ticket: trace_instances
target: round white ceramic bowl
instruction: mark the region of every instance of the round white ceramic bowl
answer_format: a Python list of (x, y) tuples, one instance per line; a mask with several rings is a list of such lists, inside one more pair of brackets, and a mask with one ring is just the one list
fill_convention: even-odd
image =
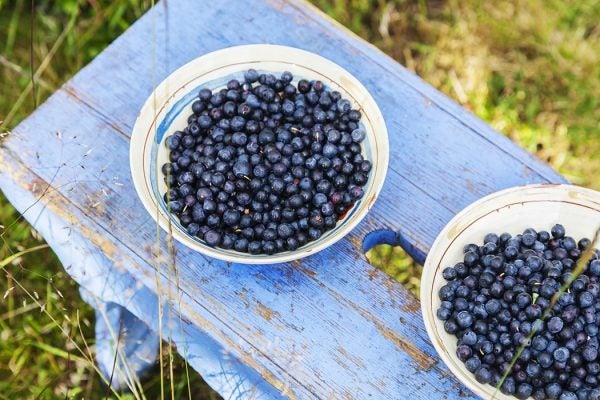
[[(441, 302), (438, 296), (438, 291), (446, 282), (442, 275), (442, 270), (462, 260), (464, 245), (471, 243), (482, 243), (484, 235), (491, 232), (499, 234), (505, 232), (515, 235), (522, 232), (529, 227), (539, 230), (550, 230), (553, 225), (557, 223), (564, 225), (568, 235), (578, 240), (584, 237), (592, 239), (596, 231), (600, 226), (600, 193), (592, 190), (570, 185), (532, 185), (508, 189), (492, 194), (473, 203), (458, 214), (449, 222), (436, 239), (426, 259), (421, 285), (421, 300), (423, 317), (428, 334), (439, 355), (455, 376), (475, 393), (485, 399), (491, 399), (495, 391), (493, 386), (480, 384), (457, 357), (455, 352), (457, 339), (444, 331), (443, 322), (435, 316)], [(496, 399), (516, 399), (498, 391)]]
[[(363, 219), (372, 206), (382, 187), (388, 166), (388, 142), (386, 126), (377, 104), (362, 84), (348, 72), (334, 63), (318, 55), (295, 48), (273, 45), (247, 45), (223, 49), (200, 57), (181, 67), (166, 78), (152, 93), (142, 108), (134, 126), (130, 146), (130, 165), (135, 188), (145, 208), (164, 230), (171, 231), (176, 240), (195, 250), (208, 256), (227, 261), (251, 264), (267, 264), (284, 262), (301, 258), (319, 251), (331, 245), (345, 236)], [(167, 160), (167, 152), (164, 142), (172, 132), (186, 128), (188, 116), (192, 113), (191, 106), (201, 88), (222, 89), (231, 78), (243, 79), (243, 72), (252, 67), (260, 72), (282, 73), (289, 70), (294, 76), (294, 82), (300, 79), (321, 80), (329, 89), (339, 91), (343, 97), (351, 101), (353, 108), (360, 109), (362, 115), (361, 124), (367, 134), (363, 144), (363, 156), (372, 162), (373, 166), (369, 179), (364, 188), (364, 195), (334, 228), (323, 235), (319, 240), (308, 243), (295, 251), (278, 253), (273, 255), (254, 255), (207, 246), (202, 240), (188, 234), (176, 218), (168, 213), (163, 195), (167, 190), (160, 168)]]

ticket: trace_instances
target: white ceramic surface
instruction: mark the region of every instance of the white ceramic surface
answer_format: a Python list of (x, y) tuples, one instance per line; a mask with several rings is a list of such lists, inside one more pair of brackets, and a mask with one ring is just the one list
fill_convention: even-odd
[[(435, 316), (441, 302), (438, 296), (439, 289), (447, 282), (442, 276), (442, 269), (462, 261), (463, 247), (470, 243), (482, 244), (484, 235), (491, 232), (499, 234), (507, 232), (514, 236), (529, 227), (539, 230), (550, 230), (553, 225), (557, 223), (564, 225), (568, 235), (578, 240), (584, 237), (591, 238), (600, 225), (600, 192), (569, 185), (532, 185), (508, 189), (492, 194), (473, 203), (458, 214), (449, 222), (436, 239), (426, 259), (421, 285), (421, 300), (423, 317), (428, 334), (439, 355), (452, 372), (468, 387), (475, 393), (485, 399), (491, 399), (495, 391), (493, 386), (480, 384), (457, 357), (455, 353), (457, 339), (444, 331), (443, 322)], [(516, 399), (498, 392), (495, 399)]]
[[(164, 230), (168, 231), (171, 224), (174, 239), (208, 256), (228, 261), (250, 264), (278, 263), (298, 259), (322, 250), (344, 237), (363, 219), (373, 204), (384, 182), (388, 164), (388, 141), (386, 127), (381, 113), (374, 100), (361, 83), (349, 73), (334, 63), (318, 55), (294, 48), (272, 45), (249, 45), (227, 48), (202, 56), (181, 67), (165, 79), (150, 96), (142, 108), (134, 126), (130, 146), (130, 165), (135, 188), (145, 208)], [(363, 155), (374, 164), (362, 198), (331, 231), (326, 232), (319, 240), (309, 243), (295, 251), (279, 253), (272, 255), (254, 255), (207, 246), (203, 241), (189, 235), (179, 224), (176, 217), (169, 217), (162, 197), (167, 188), (163, 180), (160, 168), (167, 160), (167, 151), (164, 145), (167, 136), (187, 126), (187, 118), (192, 113), (191, 106), (200, 88), (222, 89), (231, 78), (243, 79), (243, 72), (251, 67), (260, 72), (280, 73), (287, 70), (293, 74), (295, 83), (298, 79), (321, 80), (332, 90), (338, 90), (343, 97), (351, 101), (353, 108), (359, 108), (362, 114), (361, 124), (367, 133), (363, 146)]]

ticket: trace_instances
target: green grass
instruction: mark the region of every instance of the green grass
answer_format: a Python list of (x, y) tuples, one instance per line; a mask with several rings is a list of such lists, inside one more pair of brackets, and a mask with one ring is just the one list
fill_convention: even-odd
[[(518, 143), (547, 162), (575, 183), (600, 190), (600, 133), (597, 112), (600, 107), (600, 28), (600, 0), (582, 2), (549, 0), (487, 2), (482, 0), (451, 1), (365, 0), (312, 0), (316, 5), (358, 34), (374, 44)], [(88, 346), (93, 347), (93, 310), (80, 300), (76, 287), (50, 250), (46, 249), (17, 258), (0, 271), (0, 398), (101, 398), (107, 391), (86, 356)], [(38, 1), (34, 18), (34, 36), (30, 35), (31, 3), (24, 0), (0, 0), (0, 119), (3, 131), (12, 128), (65, 81), (91, 60), (150, 7), (150, 1), (130, 0), (88, 0)], [(0, 261), (19, 251), (39, 246), (42, 240), (0, 194)], [(400, 249), (383, 245), (368, 255), (371, 261), (418, 293), (420, 268), (405, 257)], [(174, 361), (176, 398), (186, 398), (187, 386), (183, 361), (177, 356)], [(161, 378), (158, 366), (142, 383), (147, 399), (159, 398)], [(192, 372), (190, 381), (195, 398), (216, 398), (199, 377)], [(32, 69), (37, 78), (34, 101), (30, 85)], [(34, 63), (30, 64), (30, 43), (33, 49)], [(163, 357), (164, 369), (168, 373), (167, 357)], [(164, 376), (165, 385), (170, 385), (169, 376)]]

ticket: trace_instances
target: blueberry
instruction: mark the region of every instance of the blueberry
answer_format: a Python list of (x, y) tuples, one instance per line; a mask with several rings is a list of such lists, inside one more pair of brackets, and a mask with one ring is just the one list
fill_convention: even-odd
[(523, 383), (519, 385), (518, 385), (516, 390), (515, 395), (518, 399), (522, 399), (524, 400), (528, 398), (532, 395), (533, 391), (533, 387), (529, 384), (527, 383)]
[(503, 383), (501, 387), (501, 391), (505, 394), (514, 394), (516, 390), (516, 385), (515, 380), (511, 377), (507, 377)]
[(564, 292), (560, 294), (558, 301), (558, 303), (562, 306), (567, 306), (575, 303), (575, 299), (573, 294), (568, 292)]
[(335, 211), (334, 210), (334, 206), (332, 203), (328, 202), (321, 206), (321, 212), (324, 216), (329, 217), (333, 215)]
[(481, 362), (479, 358), (477, 357), (471, 357), (465, 361), (465, 366), (469, 372), (474, 373), (481, 367)]
[(589, 264), (588, 269), (591, 274), (598, 277), (599, 275), (600, 277), (600, 260), (596, 259), (597, 260), (592, 260)]
[(564, 324), (561, 318), (557, 317), (552, 317), (547, 323), (547, 329), (552, 333), (558, 333), (563, 328)]
[(498, 244), (500, 239), (497, 234), (493, 233), (489, 233), (485, 235), (483, 240), (485, 245), (486, 244), (489, 243)]
[(600, 400), (600, 388), (593, 388), (587, 395), (587, 399), (590, 400)]
[(450, 267), (448, 267), (443, 270), (442, 274), (445, 280), (452, 280), (456, 278), (457, 276), (456, 270), (454, 268)]
[(277, 227), (277, 232), (279, 237), (283, 239), (287, 239), (293, 235), (293, 230), (289, 224), (283, 223)]
[(212, 123), (213, 122), (211, 117), (207, 115), (200, 115), (197, 120), (198, 126), (202, 129), (207, 129), (211, 127)]
[(359, 128), (354, 130), (353, 130), (351, 134), (351, 137), (354, 142), (358, 143), (362, 142), (365, 138), (366, 137), (366, 133), (363, 129)]
[(165, 145), (168, 149), (173, 151), (177, 149), (180, 145), (180, 138), (176, 136), (173, 135), (168, 137), (167, 138), (165, 141)]
[(531, 233), (527, 233), (522, 236), (522, 241), (521, 241), (524, 246), (531, 247), (535, 244), (536, 239), (536, 235), (535, 235)]
[(586, 238), (582, 238), (578, 243), (578, 249), (582, 251), (586, 250), (591, 244), (591, 242), (590, 240)]
[(494, 256), (490, 261), (490, 268), (495, 271), (499, 271), (502, 269), (503, 265), (503, 258), (499, 256)]
[(516, 297), (516, 303), (521, 309), (525, 308), (530, 304), (532, 300), (531, 296), (527, 293), (519, 293)]
[(473, 267), (479, 260), (479, 256), (477, 252), (473, 251), (469, 251), (465, 253), (464, 258), (464, 262), (467, 267)]
[(533, 272), (538, 271), (542, 268), (543, 264), (541, 258), (540, 258), (536, 256), (531, 256), (526, 259), (526, 264), (530, 267)]
[(567, 391), (563, 391), (559, 398), (559, 400), (577, 400), (577, 396), (575, 393)]
[(242, 206), (246, 206), (250, 204), (252, 200), (249, 194), (245, 192), (238, 192), (236, 196), (237, 203)]
[(293, 80), (293, 76), (290, 72), (286, 71), (284, 71), (281, 75), (281, 79), (284, 83), (288, 84)]
[(358, 186), (355, 186), (351, 188), (350, 192), (353, 198), (357, 200), (363, 197), (364, 192), (362, 188)]
[(570, 351), (567, 348), (563, 347), (559, 347), (553, 352), (553, 356), (554, 358), (557, 362), (561, 362), (563, 363), (567, 361), (570, 355)]
[(490, 383), (492, 379), (492, 374), (488, 368), (481, 366), (475, 373), (475, 377), (477, 381), (483, 384)]
[(581, 352), (583, 359), (584, 359), (589, 362), (592, 362), (596, 360), (598, 356), (598, 349), (595, 347), (591, 346), (587, 345), (589, 346), (584, 347), (582, 353)]
[(258, 177), (259, 178), (263, 178), (267, 176), (268, 172), (268, 168), (263, 164), (259, 164), (254, 167), (253, 172), (254, 176)]
[(314, 228), (322, 228), (324, 224), (324, 220), (323, 217), (319, 214), (314, 214), (309, 217), (309, 225)]
[(497, 249), (497, 245), (495, 243), (491, 242), (487, 242), (483, 247), (483, 254), (488, 255), (493, 254), (495, 253)]
[(204, 238), (204, 239), (208, 245), (214, 247), (219, 245), (221, 241), (221, 234), (218, 232), (214, 230), (210, 230), (205, 233)]
[(564, 237), (565, 235), (565, 229), (561, 224), (557, 224), (553, 226), (551, 230), (552, 236), (557, 239), (560, 239)]
[(595, 299), (593, 294), (587, 291), (583, 291), (585, 292), (580, 293), (578, 297), (578, 300), (580, 307), (585, 308), (589, 307), (593, 305)]
[(314, 206), (319, 207), (326, 203), (327, 201), (327, 197), (325, 194), (321, 193), (316, 193), (313, 198), (313, 202)]
[(577, 248), (577, 244), (575, 240), (571, 237), (567, 236), (565, 237), (564, 237), (562, 241), (562, 245), (565, 250), (569, 251), (573, 250)]
[(304, 79), (301, 79), (298, 83), (298, 91), (301, 93), (307, 93), (310, 89), (310, 82)]
[(473, 316), (467, 311), (462, 311), (458, 313), (456, 317), (456, 321), (459, 326), (464, 329), (470, 327), (473, 323)]
[(260, 253), (262, 249), (261, 243), (258, 241), (250, 241), (248, 245), (248, 252), (251, 254), (255, 255)]
[(308, 238), (312, 240), (318, 240), (322, 234), (322, 231), (319, 229), (315, 227), (311, 227), (308, 231)]
[(527, 318), (531, 321), (533, 321), (541, 317), (542, 313), (542, 308), (538, 305), (540, 304), (531, 304), (525, 308), (525, 314)]
[[(284, 175), (285, 174), (287, 170), (287, 166), (283, 163), (281, 162), (277, 162), (279, 163), (275, 163), (272, 167), (272, 170), (275, 175), (280, 177)], [(267, 174), (267, 168), (261, 165), (257, 165), (259, 166), (255, 167), (254, 173), (256, 176), (263, 177)], [(257, 173), (257, 169), (255, 168), (260, 168), (258, 167), (262, 168), (258, 174)], [(263, 171), (262, 169), (264, 169), (264, 173)]]
[(338, 152), (338, 150), (337, 146), (331, 143), (326, 143), (323, 147), (322, 153), (324, 157), (326, 157), (330, 159), (336, 156)]
[(251, 83), (258, 81), (259, 77), (259, 75), (257, 71), (253, 69), (248, 69), (244, 74), (244, 78), (246, 82)]
[(501, 308), (501, 304), (499, 300), (495, 299), (489, 299), (485, 305), (485, 308), (488, 314), (494, 316), (492, 315), (496, 315), (499, 312)]
[(191, 222), (187, 227), (187, 232), (192, 236), (197, 236), (200, 230), (200, 225), (194, 222)]
[(170, 211), (171, 212), (176, 213), (180, 212), (183, 208), (183, 205), (181, 201), (175, 200), (170, 202), (169, 202), (167, 206)]
[(239, 223), (241, 216), (240, 212), (236, 210), (232, 209), (227, 209), (223, 215), (223, 221), (226, 225), (231, 226), (235, 226)]
[(537, 361), (539, 365), (543, 368), (547, 368), (551, 366), (553, 362), (553, 359), (550, 353), (549, 353), (545, 351), (540, 353), (537, 357)]
[(445, 321), (449, 319), (452, 315), (452, 311), (444, 308), (439, 308), (436, 313), (437, 316), (440, 320)]
[(593, 337), (597, 336), (598, 334), (598, 330), (599, 330), (598, 326), (592, 323), (588, 323), (585, 327), (585, 332), (588, 336)]
[[(190, 157), (181, 155), (177, 160), (177, 165), (183, 169), (187, 168), (191, 163), (191, 161)], [(188, 172), (187, 170), (186, 172)]]
[(545, 398), (554, 400), (559, 398), (562, 392), (561, 384), (557, 383), (549, 383), (545, 388), (545, 393), (547, 397)]
[(451, 318), (444, 322), (444, 328), (447, 333), (452, 334), (456, 333), (459, 329), (459, 328), (455, 320)]
[(518, 250), (516, 247), (512, 246), (507, 246), (504, 251), (504, 255), (508, 260), (512, 260), (516, 258), (518, 254)]
[(242, 132), (235, 132), (231, 137), (231, 141), (234, 145), (242, 147), (243, 146), (247, 144), (248, 138), (246, 134)]
[(457, 346), (456, 354), (459, 359), (464, 362), (472, 356), (472, 350), (470, 346), (464, 344)]

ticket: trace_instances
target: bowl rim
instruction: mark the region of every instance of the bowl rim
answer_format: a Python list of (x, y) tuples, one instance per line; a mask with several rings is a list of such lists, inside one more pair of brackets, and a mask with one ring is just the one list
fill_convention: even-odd
[[(438, 339), (444, 339), (436, 335), (434, 327), (429, 318), (430, 312), (433, 312), (433, 319), (437, 318), (432, 310), (434, 294), (431, 287), (434, 283), (437, 267), (450, 245), (447, 244), (449, 234), (459, 222), (486, 203), (511, 196), (524, 191), (538, 192), (541, 194), (545, 193), (549, 195), (560, 194), (563, 199), (565, 195), (575, 198), (583, 198), (585, 202), (597, 204), (598, 208), (593, 209), (600, 211), (600, 192), (590, 189), (568, 184), (542, 183), (544, 184), (532, 184), (512, 187), (492, 193), (477, 200), (467, 206), (458, 213), (446, 224), (433, 243), (424, 264), (420, 293), (421, 313), (428, 336), (438, 355), (446, 366), (459, 381), (477, 395), (486, 398), (490, 395), (490, 391), (485, 391), (482, 387), (488, 387), (495, 391), (494, 386), (480, 384), (473, 380), (466, 380), (461, 377), (465, 374), (472, 374), (465, 369), (463, 364), (455, 355), (445, 351), (441, 346)], [(498, 391), (495, 398), (499, 400), (515, 398)], [(512, 205), (513, 204), (497, 204), (496, 210)], [(470, 226), (470, 223), (457, 234), (451, 236), (455, 237)], [(460, 366), (459, 372), (454, 368), (455, 363)], [(440, 255), (434, 259), (428, 255)]]
[[(204, 255), (220, 260), (244, 264), (274, 264), (297, 260), (321, 251), (342, 239), (362, 221), (372, 207), (382, 188), (387, 174), (389, 159), (389, 145), (387, 128), (381, 110), (370, 93), (355, 76), (342, 67), (330, 60), (317, 54), (293, 47), (268, 44), (252, 44), (224, 48), (205, 54), (190, 61), (176, 69), (154, 88), (140, 110), (132, 129), (129, 156), (131, 173), (135, 189), (140, 200), (149, 214), (162, 230), (187, 247)], [(262, 62), (286, 62), (304, 69), (313, 69), (312, 65), (321, 65), (334, 75), (343, 77), (344, 84), (331, 78), (330, 82), (340, 87), (351, 86), (353, 92), (360, 94), (360, 105), (368, 104), (370, 109), (369, 118), (377, 129), (371, 129), (376, 140), (377, 156), (375, 160), (371, 160), (378, 171), (371, 176), (372, 182), (365, 189), (365, 196), (360, 200), (365, 202), (365, 206), (354, 209), (354, 215), (337, 228), (335, 234), (313, 242), (310, 247), (303, 246), (297, 250), (278, 253), (271, 255), (253, 255), (232, 250), (217, 249), (196, 241), (185, 234), (160, 207), (160, 200), (146, 189), (151, 179), (145, 172), (144, 163), (139, 160), (143, 157), (141, 149), (160, 121), (157, 117), (164, 106), (168, 111), (172, 101), (182, 97), (181, 87), (169, 90), (169, 83), (175, 81), (191, 71), (194, 67), (210, 61), (214, 65), (219, 65), (225, 68), (240, 63), (247, 64), (252, 63), (259, 69)], [(247, 60), (248, 54), (270, 55), (268, 61), (259, 57), (253, 60)], [(199, 79), (211, 71), (201, 71), (192, 80)], [(369, 192), (371, 197), (366, 199)], [(241, 67), (240, 72), (246, 68)]]

